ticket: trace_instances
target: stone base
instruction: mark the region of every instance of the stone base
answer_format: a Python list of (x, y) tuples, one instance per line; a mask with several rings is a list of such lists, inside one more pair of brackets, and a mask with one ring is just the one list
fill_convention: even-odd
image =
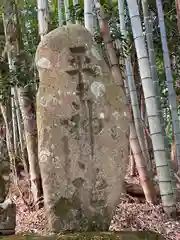
[(9, 229), (0, 229), (0, 236), (3, 236), (1, 235), (5, 236), (6, 234), (6, 236), (9, 235), (14, 235), (15, 234), (15, 230)]
[(70, 233), (64, 234), (60, 234), (48, 236), (39, 236), (34, 234), (26, 235), (17, 235), (0, 237), (1, 240), (164, 240), (164, 238), (160, 235), (156, 233), (152, 232), (144, 232), (127, 231), (124, 231), (120, 232), (115, 232), (117, 233), (109, 232), (90, 232), (76, 233), (68, 234)]
[(11, 235), (15, 234), (16, 220), (16, 206), (9, 198), (2, 203), (0, 203), (0, 235)]

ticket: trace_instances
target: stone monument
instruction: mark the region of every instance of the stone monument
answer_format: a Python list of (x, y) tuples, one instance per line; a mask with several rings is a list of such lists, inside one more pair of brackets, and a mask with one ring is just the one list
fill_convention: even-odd
[(119, 200), (120, 195), (124, 190), (123, 182), (128, 162), (128, 146), (129, 124), (126, 116), (127, 110), (123, 92), (113, 79), (110, 71), (104, 60), (100, 57), (97, 51), (93, 46), (92, 36), (82, 25), (71, 24), (70, 25), (57, 28), (46, 35), (40, 43), (37, 49), (36, 56), (36, 64), (39, 72), (40, 82), (37, 98), (37, 116), (39, 160), (42, 177), (44, 194), (44, 201), (48, 217), (50, 229), (55, 232), (72, 230), (81, 231), (108, 230), (110, 223)]

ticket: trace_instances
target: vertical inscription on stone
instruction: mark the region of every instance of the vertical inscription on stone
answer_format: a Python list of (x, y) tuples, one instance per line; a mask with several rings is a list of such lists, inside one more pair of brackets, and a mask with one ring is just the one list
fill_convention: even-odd
[[(72, 55), (72, 57), (69, 62), (70, 62), (70, 64), (73, 68), (73, 70), (67, 70), (66, 72), (73, 77), (73, 76), (77, 75), (78, 77), (78, 82), (76, 90), (76, 95), (79, 96), (80, 100), (81, 107), (83, 115), (79, 122), (78, 130), (79, 128), (83, 128), (87, 133), (86, 129), (88, 129), (88, 135), (90, 139), (91, 156), (93, 159), (94, 153), (94, 122), (96, 126), (97, 124), (97, 118), (93, 118), (93, 102), (89, 94), (90, 85), (91, 83), (88, 78), (89, 76), (93, 77), (92, 76), (96, 77), (96, 75), (97, 75), (92, 66), (91, 59), (87, 56), (85, 47), (82, 46), (80, 47), (69, 48)], [(95, 131), (97, 135), (97, 128), (95, 125)], [(102, 130), (101, 128), (100, 131)]]

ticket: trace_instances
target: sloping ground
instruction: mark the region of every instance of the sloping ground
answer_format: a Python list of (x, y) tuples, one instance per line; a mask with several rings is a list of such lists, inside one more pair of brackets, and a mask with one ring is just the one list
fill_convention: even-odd
[[(154, 231), (160, 233), (168, 240), (180, 240), (180, 219), (175, 220), (167, 218), (163, 212), (161, 206), (152, 206), (148, 204), (143, 203), (139, 203), (139, 199), (126, 195), (121, 197), (121, 198), (114, 217), (110, 226), (110, 230), (117, 230), (115, 231), (124, 230), (147, 230)], [(27, 207), (22, 199), (19, 195), (17, 188), (12, 185), (11, 192), (11, 196), (17, 206), (17, 224), (16, 231), (17, 233), (24, 232), (31, 232), (40, 233), (44, 235), (48, 231), (45, 226), (46, 226), (47, 220), (43, 209), (37, 210), (39, 211), (32, 210)], [(27, 188), (27, 183), (21, 180), (20, 185), (21, 189)], [(177, 207), (180, 214), (180, 203)]]
[(175, 220), (167, 218), (167, 216), (163, 213), (162, 208), (161, 206), (153, 206), (153, 205), (137, 203), (136, 200), (126, 197), (125, 199), (125, 197), (121, 199), (121, 203), (119, 205), (116, 210), (116, 213), (112, 221), (112, 223), (110, 227), (110, 230), (115, 230), (117, 231), (126, 229), (137, 230), (149, 230), (157, 232), (162, 234), (165, 238), (165, 239), (172, 240), (180, 240), (180, 220)]

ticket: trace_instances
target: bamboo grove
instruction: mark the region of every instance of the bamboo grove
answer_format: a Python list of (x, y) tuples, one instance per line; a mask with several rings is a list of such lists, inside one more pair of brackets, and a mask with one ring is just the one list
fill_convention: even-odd
[(128, 116), (130, 123), (129, 148), (129, 155), (132, 177), (137, 173), (147, 202), (156, 204), (159, 192), (164, 210), (169, 215), (175, 215), (178, 198), (178, 191), (176, 186), (179, 181), (180, 161), (180, 128), (179, 123), (180, 61), (179, 37), (180, 29), (180, 1), (156, 0), (129, 0), (107, 1), (86, 0), (82, 1), (74, 0), (36, 0), (15, 0), (3, 1), (2, 3), (0, 18), (0, 52), (1, 56), (0, 67), (0, 100), (1, 116), (0, 120), (1, 130), (1, 137), (5, 136), (6, 146), (3, 154), (10, 160), (13, 179), (18, 186), (18, 180), (22, 173), (28, 178), (32, 193), (33, 201), (26, 204), (40, 206), (43, 196), (42, 182), (38, 161), (36, 113), (36, 96), (39, 81), (34, 59), (36, 48), (40, 40), (51, 30), (59, 26), (71, 23), (82, 24), (91, 32), (94, 38), (98, 52), (103, 55), (110, 69), (115, 80), (126, 96), (129, 111)]

